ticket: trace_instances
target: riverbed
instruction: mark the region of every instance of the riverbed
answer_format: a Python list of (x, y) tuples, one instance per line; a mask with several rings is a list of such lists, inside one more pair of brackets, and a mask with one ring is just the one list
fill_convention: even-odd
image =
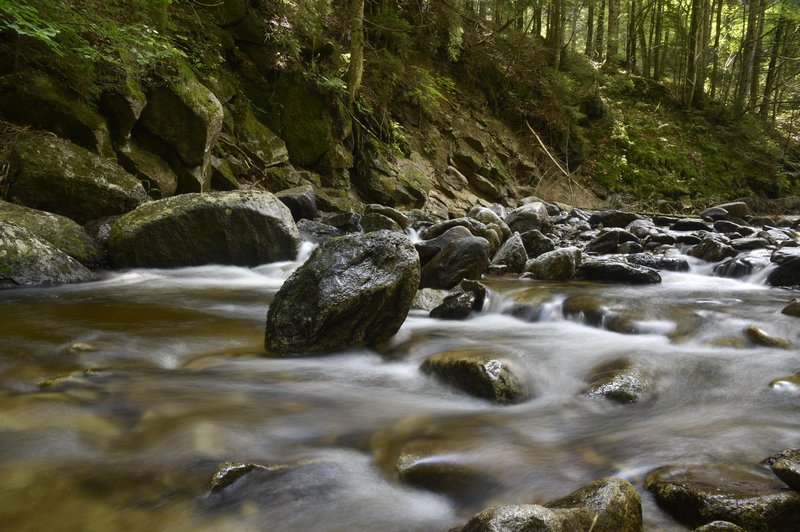
[[(800, 370), (798, 350), (756, 346), (747, 342), (742, 331), (751, 325), (800, 346), (800, 321), (779, 312), (798, 293), (765, 286), (763, 271), (741, 281), (712, 277), (710, 268), (692, 258), (689, 273), (662, 272), (662, 284), (641, 286), (487, 278), (488, 300), (482, 312), (465, 321), (435, 320), (413, 310), (391, 344), (379, 350), (357, 349), (310, 358), (269, 359), (263, 347), (265, 314), (270, 300), (299, 262), (269, 264), (252, 269), (222, 266), (103, 273), (95, 283), (0, 291), (0, 521), (7, 530), (317, 530), (443, 531), (466, 522), (473, 513), (494, 504), (546, 502), (608, 474), (629, 479), (641, 492), (646, 530), (685, 530), (659, 509), (642, 484), (647, 471), (666, 464), (755, 463), (781, 449), (800, 446), (799, 391), (790, 385), (770, 387), (770, 382)], [(435, 353), (464, 347), (505, 352), (517, 358), (534, 398), (514, 406), (499, 406), (468, 396), (418, 371), (421, 363)], [(402, 450), (429, 445), (432, 459), (462, 464), (486, 479), (485, 487), (464, 495), (440, 493), (399, 483), (394, 466)], [(624, 356), (647, 369), (653, 385), (647, 396), (632, 405), (584, 396), (587, 377), (596, 365)], [(206, 490), (217, 464), (228, 461), (281, 465), (286, 471), (271, 485), (235, 501), (214, 499)], [(561, 301), (576, 294), (590, 294), (636, 323), (637, 334), (621, 334), (562, 317)], [(520, 302), (538, 309), (533, 319), (513, 318), (506, 310)]]

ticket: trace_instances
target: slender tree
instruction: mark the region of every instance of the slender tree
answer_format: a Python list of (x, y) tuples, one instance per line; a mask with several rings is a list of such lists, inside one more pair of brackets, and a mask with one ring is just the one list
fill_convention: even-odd
[(364, 10), (365, 0), (352, 0), (351, 11), (351, 47), (350, 62), (347, 74), (348, 103), (352, 109), (355, 100), (360, 87), (363, 74), (364, 50)]
[(617, 59), (619, 44), (619, 0), (607, 0), (608, 9), (607, 38), (606, 57), (604, 66), (610, 70), (615, 70), (617, 66)]

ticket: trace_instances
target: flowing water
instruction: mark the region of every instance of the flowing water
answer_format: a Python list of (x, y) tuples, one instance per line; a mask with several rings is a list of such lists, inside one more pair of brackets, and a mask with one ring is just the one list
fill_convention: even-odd
[[(691, 273), (663, 273), (663, 284), (643, 287), (489, 279), (489, 302), (481, 314), (463, 322), (439, 321), (413, 310), (398, 335), (381, 354), (364, 348), (314, 358), (274, 359), (264, 357), (263, 332), (267, 304), (297, 263), (282, 263), (251, 269), (216, 266), (171, 270), (139, 270), (109, 273), (91, 284), (0, 291), (0, 522), (5, 530), (444, 530), (464, 522), (475, 512), (496, 503), (543, 502), (565, 494), (604, 475), (619, 475), (640, 488), (647, 530), (681, 530), (656, 504), (642, 486), (647, 470), (670, 463), (755, 462), (782, 448), (800, 447), (799, 393), (790, 385), (772, 388), (769, 381), (800, 370), (798, 350), (748, 346), (741, 331), (750, 324), (800, 345), (798, 321), (779, 312), (797, 293), (763, 286), (758, 277), (743, 282), (711, 277), (696, 264)], [(417, 370), (433, 353), (461, 347), (486, 348), (517, 356), (536, 397), (516, 406), (496, 406), (454, 390)], [(436, 450), (430, 460), (450, 461), (481, 472), (487, 490), (464, 496), (449, 496), (399, 484), (394, 466), (401, 449), (427, 447)], [(650, 395), (638, 403), (623, 405), (582, 396), (586, 378), (594, 366), (624, 355), (647, 369), (654, 383)], [(251, 496), (233, 502), (206, 496), (206, 486), (217, 464), (225, 460), (290, 465), (271, 485), (253, 486)], [(641, 334), (620, 334), (562, 318), (560, 302), (574, 294), (590, 294), (634, 320)], [(514, 303), (530, 303), (541, 309), (536, 321), (516, 319), (502, 312)]]

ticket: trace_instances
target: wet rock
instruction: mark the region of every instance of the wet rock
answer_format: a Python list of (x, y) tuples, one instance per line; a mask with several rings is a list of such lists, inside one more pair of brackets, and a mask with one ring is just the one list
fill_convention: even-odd
[(587, 280), (605, 282), (612, 282), (628, 284), (652, 284), (661, 282), (661, 276), (655, 270), (642, 266), (638, 266), (616, 261), (605, 261), (592, 260), (584, 261), (578, 268), (576, 274), (579, 278)]
[(635, 254), (642, 253), (646, 250), (642, 245), (637, 242), (625, 242), (620, 244), (617, 252), (621, 254)]
[(732, 523), (725, 521), (720, 521), (718, 520), (693, 529), (693, 532), (746, 532), (744, 529)]
[(398, 210), (391, 207), (375, 204), (370, 204), (365, 207), (364, 212), (365, 215), (372, 213), (380, 214), (394, 221), (401, 230), (404, 230), (409, 227), (409, 220), (407, 216)]
[(789, 341), (782, 338), (771, 335), (762, 329), (752, 325), (747, 327), (746, 327), (744, 331), (747, 338), (754, 344), (767, 347), (774, 347), (784, 349), (789, 349), (793, 346)]
[(674, 231), (710, 231), (713, 229), (701, 219), (684, 218), (674, 222), (670, 225), (670, 229)]
[(441, 352), (430, 357), (422, 364), (421, 369), (425, 374), (433, 374), (442, 381), (468, 394), (502, 404), (514, 404), (526, 400), (530, 395), (525, 383), (518, 375), (513, 362), (505, 355), (482, 348), (463, 349)]
[(424, 234), (424, 239), (433, 239), (443, 234), (454, 227), (460, 226), (465, 228), (470, 232), (472, 236), (479, 237), (486, 239), (489, 244), (491, 254), (495, 253), (501, 244), (501, 233), (499, 228), (493, 228), (475, 219), (466, 217), (459, 217), (435, 224), (427, 229)]
[(491, 266), (506, 266), (509, 273), (520, 273), (524, 271), (528, 257), (521, 237), (519, 233), (515, 232), (499, 249), (492, 259)]
[(731, 221), (725, 220), (718, 220), (714, 223), (713, 227), (716, 232), (728, 234), (729, 233), (738, 233), (742, 230), (748, 229), (746, 227)]
[(712, 238), (703, 238), (700, 242), (687, 252), (688, 255), (695, 257), (708, 262), (718, 262), (730, 257), (734, 257), (737, 253), (732, 247), (722, 242)]
[(128, 212), (147, 200), (147, 196), (141, 183), (115, 163), (69, 142), (51, 136), (34, 136), (17, 143), (11, 153), (8, 196), (18, 203), (34, 208), (65, 216), (82, 224), (90, 220)]
[(451, 294), (448, 290), (428, 288), (420, 288), (417, 292), (412, 303), (412, 309), (425, 311), (429, 312), (443, 304), (446, 298)]
[(327, 213), (320, 217), (320, 221), (348, 233), (359, 233), (363, 229), (360, 224), (361, 220), (361, 215), (355, 212), (343, 211), (345, 212)]
[(456, 320), (466, 319), (470, 315), (474, 308), (476, 303), (476, 298), (474, 293), (470, 292), (460, 292), (454, 294), (448, 295), (439, 306), (430, 311), (430, 317), (435, 319)]
[(529, 258), (535, 258), (547, 252), (555, 250), (555, 244), (552, 239), (546, 236), (538, 230), (531, 230), (520, 234), (525, 249)]
[(605, 254), (618, 253), (620, 244), (626, 242), (638, 242), (638, 238), (634, 235), (623, 229), (617, 228), (613, 228), (601, 232), (597, 237), (593, 239), (585, 246), (584, 251), (588, 253)]
[(558, 249), (548, 252), (528, 261), (525, 266), (525, 271), (530, 273), (536, 279), (561, 281), (568, 280), (573, 278), (582, 260), (580, 249), (573, 247)]
[(800, 391), (800, 372), (793, 375), (774, 379), (769, 384), (770, 388), (780, 391), (794, 393)]
[(654, 225), (662, 227), (665, 226), (669, 226), (681, 219), (675, 216), (663, 215), (656, 215), (653, 218)]
[(475, 219), (488, 226), (496, 226), (500, 232), (501, 239), (505, 240), (511, 236), (512, 231), (503, 219), (495, 212), (488, 208), (479, 206), (474, 206), (467, 214), (468, 217)]
[(476, 237), (467, 237), (449, 243), (422, 268), (420, 283), (420, 287), (441, 288), (448, 289), (454, 287), (463, 279), (477, 279), (484, 273), (489, 265), (489, 244), (484, 238)]
[(730, 246), (739, 251), (748, 250), (753, 250), (766, 248), (770, 243), (765, 239), (756, 237), (742, 237), (731, 240)]
[(275, 195), (282, 203), (288, 207), (295, 222), (297, 222), (302, 219), (313, 220), (317, 217), (316, 194), (311, 186), (300, 186), (277, 192)]
[(42, 238), (37, 236), (27, 229), (5, 221), (0, 221), (0, 287), (27, 286), (46, 284), (80, 282), (92, 280), (95, 276), (80, 263)]
[(420, 275), (418, 255), (406, 236), (387, 231), (379, 231), (362, 235), (349, 235), (323, 242), (311, 256), (283, 285), (270, 305), (267, 317), (265, 345), (268, 351), (277, 355), (324, 352), (360, 345), (375, 345), (387, 340), (395, 334), (405, 320), (418, 287)]
[(466, 238), (472, 237), (472, 235), (466, 227), (460, 226), (455, 226), (434, 238), (417, 242), (414, 245), (420, 257), (420, 261), (423, 266), (428, 262), (450, 243)]
[[(678, 238), (671, 234), (659, 231), (655, 233), (650, 235), (644, 239), (644, 244), (651, 243), (656, 243), (662, 245), (674, 245), (678, 243)], [(695, 238), (695, 243), (700, 240)]]
[(99, 245), (82, 227), (72, 220), (62, 216), (6, 202), (0, 200), (0, 222), (9, 222), (26, 229), (76, 260), (89, 267), (97, 266), (104, 261), (104, 256)]
[(671, 257), (657, 256), (647, 253), (642, 253), (638, 254), (632, 254), (625, 257), (625, 260), (629, 263), (658, 270), (664, 270), (669, 271), (684, 272), (689, 270), (689, 265), (687, 260), (679, 257)]
[(787, 449), (773, 455), (761, 462), (764, 464), (770, 466), (774, 474), (788, 485), (792, 490), (800, 491), (800, 449)]
[(635, 488), (627, 481), (616, 477), (604, 477), (562, 498), (542, 506), (533, 504), (496, 506), (478, 513), (462, 528), (460, 532), (500, 532), (546, 531), (559, 532), (578, 530), (587, 530), (609, 532), (624, 531), (637, 532), (643, 530), (643, 525), (640, 496)]
[(447, 495), (463, 501), (483, 500), (498, 490), (502, 483), (485, 469), (458, 458), (458, 453), (447, 446), (445, 442), (434, 440), (415, 440), (402, 447), (395, 465), (399, 480), (405, 484)]
[(625, 404), (639, 401), (650, 391), (650, 378), (646, 370), (628, 359), (620, 358), (599, 365), (592, 369), (587, 379), (588, 387), (582, 392), (589, 397), (603, 397), (612, 401)]
[(392, 219), (382, 214), (375, 212), (370, 212), (363, 215), (361, 219), (361, 224), (364, 232), (372, 232), (380, 230), (386, 230), (403, 233), (403, 229)]
[(593, 296), (587, 295), (577, 295), (569, 297), (562, 302), (562, 312), (565, 318), (577, 318), (592, 326), (598, 327), (602, 325), (607, 311), (605, 307), (599, 299)]
[[(792, 259), (777, 262), (777, 267), (768, 275), (767, 280), (768, 283), (773, 286), (785, 286), (800, 285), (800, 257)], [(772, 262), (776, 262), (774, 257)]]
[(616, 210), (609, 210), (607, 211), (597, 211), (591, 214), (591, 215), (588, 219), (589, 224), (593, 227), (601, 225), (604, 227), (624, 228), (636, 220), (642, 219), (641, 217), (634, 213)]
[(729, 217), (728, 211), (723, 208), (719, 207), (711, 207), (701, 212), (701, 218), (705, 220), (717, 221), (718, 220), (723, 220)]
[(296, 223), (301, 240), (316, 243), (321, 243), (335, 237), (342, 236), (347, 233), (337, 228), (319, 221), (305, 219), (301, 219)]
[(534, 202), (522, 206), (510, 211), (505, 221), (511, 231), (515, 231), (522, 233), (533, 230), (537, 230), (544, 231), (549, 229), (551, 225), (550, 219), (546, 208), (544, 204), (540, 202)]
[(787, 306), (782, 309), (781, 313), (789, 316), (796, 317), (800, 317), (800, 300), (794, 298)]
[(266, 472), (283, 470), (288, 468), (288, 465), (265, 465), (248, 463), (232, 462), (225, 462), (218, 465), (211, 478), (206, 491), (210, 494), (217, 493), (227, 488), (244, 476), (254, 471), (262, 471)]
[(146, 267), (172, 268), (208, 264), (229, 264), (245, 266), (254, 266), (274, 261), (295, 259), (299, 246), (299, 233), (288, 208), (269, 192), (248, 191), (185, 194), (151, 202), (140, 207), (122, 217), (114, 223), (109, 241), (109, 253), (112, 264), (117, 268)]
[(751, 531), (796, 530), (800, 525), (800, 493), (789, 490), (779, 481), (760, 470), (748, 467), (710, 464), (689, 466), (665, 466), (648, 473), (645, 482), (646, 488), (653, 493), (659, 505), (678, 520), (691, 526), (696, 526), (716, 520), (728, 521)]
[(733, 278), (741, 278), (746, 277), (766, 267), (769, 263), (769, 253), (765, 250), (760, 250), (755, 252), (744, 254), (725, 261), (715, 266), (713, 270), (714, 275), (722, 277)]

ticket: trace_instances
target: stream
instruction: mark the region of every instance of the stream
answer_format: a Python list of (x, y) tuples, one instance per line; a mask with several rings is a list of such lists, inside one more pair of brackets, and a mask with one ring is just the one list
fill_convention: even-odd
[[(488, 277), (489, 299), (482, 313), (464, 321), (439, 321), (413, 310), (398, 334), (381, 353), (361, 348), (312, 358), (271, 359), (264, 356), (263, 339), (267, 304), (298, 263), (267, 264), (253, 269), (223, 266), (108, 272), (92, 283), (0, 291), (0, 522), (5, 530), (310, 530), (441, 531), (465, 523), (472, 514), (494, 504), (547, 502), (608, 474), (629, 479), (640, 491), (646, 530), (686, 530), (660, 510), (642, 484), (647, 471), (666, 464), (757, 462), (776, 451), (800, 445), (799, 391), (791, 386), (770, 388), (769, 382), (800, 370), (798, 350), (749, 346), (741, 331), (751, 324), (800, 346), (799, 320), (779, 312), (797, 293), (763, 285), (763, 272), (743, 281), (711, 277), (709, 268), (690, 258), (692, 269), (686, 273), (663, 272), (661, 285), (631, 286), (579, 282), (561, 283)], [(488, 348), (516, 355), (535, 398), (514, 406), (498, 406), (466, 395), (418, 371), (421, 363), (432, 354), (462, 347)], [(491, 480), (484, 495), (450, 496), (398, 483), (394, 465), (401, 448), (429, 444), (437, 450), (437, 458), (466, 464)], [(637, 403), (624, 405), (581, 395), (593, 366), (624, 356), (646, 367), (654, 383), (649, 397)], [(294, 465), (260, 493), (241, 501), (214, 501), (205, 494), (216, 465), (226, 461)], [(589, 294), (634, 318), (642, 334), (620, 334), (562, 318), (561, 301), (574, 294)], [(521, 320), (504, 313), (513, 303), (532, 303), (542, 309), (536, 321)]]

